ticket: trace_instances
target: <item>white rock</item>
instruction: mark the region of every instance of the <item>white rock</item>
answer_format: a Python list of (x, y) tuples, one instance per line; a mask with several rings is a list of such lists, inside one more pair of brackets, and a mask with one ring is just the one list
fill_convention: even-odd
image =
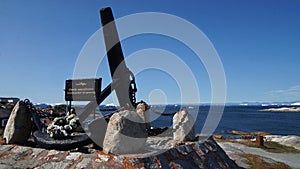
[(173, 128), (174, 132), (173, 133), (173, 137), (174, 141), (192, 141), (195, 139), (194, 118), (189, 114), (188, 113), (186, 109), (182, 109), (174, 115), (173, 120)]
[(150, 129), (150, 115), (148, 109), (149, 109), (148, 106), (145, 102), (143, 102), (139, 103), (136, 107), (136, 111), (138, 115), (142, 118), (145, 124), (146, 128), (146, 129)]
[(81, 154), (82, 153), (77, 152), (73, 153), (74, 152), (71, 153), (67, 156), (66, 157), (67, 160), (78, 160)]
[(30, 135), (32, 126), (31, 116), (30, 112), (27, 111), (25, 103), (21, 101), (19, 101), (15, 106), (12, 111), (9, 118), (6, 126), (4, 131), (3, 138), (5, 138), (7, 144), (13, 144), (15, 143), (20, 144), (24, 144), (28, 139)]
[(125, 110), (120, 112), (113, 114), (108, 124), (103, 144), (103, 150), (105, 153), (122, 154), (130, 154), (139, 153), (143, 151), (144, 149), (147, 136), (146, 129), (142, 118), (134, 111)]

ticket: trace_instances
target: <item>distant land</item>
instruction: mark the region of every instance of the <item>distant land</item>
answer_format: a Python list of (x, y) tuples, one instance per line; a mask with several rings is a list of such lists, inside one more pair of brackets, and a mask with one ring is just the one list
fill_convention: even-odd
[[(293, 102), (243, 102), (237, 103), (239, 102), (230, 103), (226, 103), (225, 106), (267, 106), (265, 107), (270, 106), (279, 107), (286, 106), (290, 107), (291, 106), (297, 107), (299, 106), (300, 108), (300, 101), (297, 101)], [(57, 105), (64, 104), (66, 103), (34, 103), (35, 106), (41, 107), (52, 106)], [(205, 103), (195, 104), (196, 103), (188, 104), (182, 104), (179, 103), (175, 104), (168, 104), (171, 105), (183, 105), (181, 106), (190, 105), (199, 105), (203, 106), (214, 105), (220, 105), (218, 104)], [(107, 106), (111, 107), (112, 106), (116, 106), (117, 108), (117, 105), (113, 103), (110, 103), (106, 104), (100, 104), (103, 106)], [(78, 105), (84, 105), (82, 103)]]

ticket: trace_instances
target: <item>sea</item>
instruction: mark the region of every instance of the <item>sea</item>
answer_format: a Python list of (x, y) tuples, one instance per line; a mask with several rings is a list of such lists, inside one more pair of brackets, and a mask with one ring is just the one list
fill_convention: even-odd
[[(247, 132), (255, 132), (260, 131), (269, 133), (275, 135), (295, 135), (300, 136), (300, 112), (263, 112), (259, 110), (262, 110), (271, 108), (290, 107), (288, 108), (296, 107), (300, 107), (299, 105), (295, 106), (287, 105), (281, 106), (283, 105), (227, 105), (224, 107), (224, 111), (218, 112), (220, 116), (220, 121), (218, 118), (210, 120), (211, 125), (216, 127), (212, 134), (217, 134), (230, 135), (232, 130)], [(156, 113), (151, 113), (152, 112), (159, 112), (165, 115), (171, 114), (178, 111), (182, 108), (186, 108), (189, 113), (195, 118), (195, 127), (196, 133), (201, 133), (205, 123), (210, 113), (217, 113), (208, 111), (214, 107), (210, 105), (183, 105), (173, 104), (171, 105), (157, 105), (151, 106), (150, 113), (151, 126), (156, 127), (172, 127), (172, 120), (173, 116), (163, 116)], [(213, 105), (216, 106), (220, 105)]]
[[(165, 115), (171, 114), (176, 112), (183, 108), (184, 108), (195, 118), (195, 126), (196, 133), (208, 134), (203, 132), (204, 124), (213, 126), (214, 129), (212, 134), (232, 135), (232, 130), (247, 132), (259, 132), (257, 131), (266, 132), (275, 135), (295, 135), (300, 136), (300, 112), (280, 112), (260, 111), (263, 110), (273, 108), (300, 108), (300, 102), (296, 104), (286, 103), (281, 103), (263, 104), (259, 103), (251, 104), (226, 104), (223, 111), (218, 112), (210, 111), (210, 109), (219, 108), (218, 105), (203, 104), (197, 105), (193, 104), (189, 105), (172, 104), (164, 105), (152, 105), (150, 109), (150, 114), (151, 126), (156, 127), (172, 127), (172, 120), (173, 116), (168, 116), (158, 115), (157, 112), (161, 113)], [(104, 111), (97, 111), (104, 115), (114, 112), (117, 107), (114, 104), (100, 105), (99, 109)], [(218, 113), (219, 117), (208, 121), (209, 115)], [(39, 104), (39, 106), (44, 107), (51, 104)], [(94, 119), (91, 118), (89, 121)]]

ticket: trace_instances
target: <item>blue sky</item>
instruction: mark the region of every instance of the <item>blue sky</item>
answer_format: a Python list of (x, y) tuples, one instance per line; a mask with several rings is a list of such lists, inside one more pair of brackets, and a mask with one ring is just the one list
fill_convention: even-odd
[[(42, 1), (0, 0), (0, 66), (1, 72), (0, 96), (28, 98), (35, 102), (42, 102), (51, 103), (64, 102), (64, 84), (66, 79), (72, 78), (75, 63), (81, 49), (90, 36), (100, 28), (99, 9), (108, 6), (112, 7), (116, 19), (131, 14), (142, 12), (160, 12), (172, 14), (187, 20), (203, 31), (213, 44), (219, 55), (225, 70), (227, 85), (227, 102), (280, 101), (300, 101), (300, 80), (299, 76), (300, 68), (300, 1), (295, 0), (237, 1), (206, 1), (192, 0), (184, 1), (162, 0), (143, 1), (139, 0), (125, 1), (109, 0), (101, 1), (92, 0), (86, 1), (74, 0), (58, 1), (60, 0)], [(210, 85), (208, 76), (200, 60), (187, 59), (194, 54), (187, 47), (175, 40), (165, 37), (154, 35), (142, 35), (123, 40), (122, 45), (125, 57), (136, 51), (147, 48), (160, 48), (174, 53), (187, 63), (193, 72), (199, 85), (201, 101), (206, 103), (210, 101)], [(177, 90), (175, 80), (161, 72), (148, 70), (137, 76), (138, 94), (138, 100), (149, 100), (149, 94), (156, 89), (160, 89), (165, 92), (169, 103), (179, 103), (180, 95)], [(97, 75), (103, 77), (103, 86), (110, 82), (108, 68), (104, 60), (100, 65)]]

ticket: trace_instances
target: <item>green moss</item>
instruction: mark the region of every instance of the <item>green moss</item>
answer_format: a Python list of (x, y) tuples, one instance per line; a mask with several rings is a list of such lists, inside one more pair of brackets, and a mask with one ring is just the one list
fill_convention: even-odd
[(243, 144), (250, 147), (254, 147), (263, 149), (269, 152), (276, 153), (300, 153), (300, 150), (293, 148), (295, 147), (285, 146), (280, 144), (276, 142), (268, 141), (264, 142), (264, 146), (260, 146), (258, 147), (254, 141), (245, 140), (245, 141), (227, 140), (215, 139), (219, 142), (227, 142), (238, 143)]
[[(276, 153), (300, 153), (300, 150), (294, 148), (289, 146), (285, 146), (280, 144), (276, 142), (269, 141), (265, 141), (267, 142), (264, 142), (264, 146), (259, 146), (258, 148), (264, 149), (265, 150), (269, 152)], [(249, 141), (244, 141), (242, 142), (238, 142), (244, 144), (251, 147), (257, 147), (255, 142)]]
[(260, 168), (267, 169), (290, 169), (292, 168), (287, 165), (283, 163), (279, 162), (269, 163), (264, 160), (258, 156), (257, 156), (250, 154), (244, 154), (241, 156), (245, 158), (248, 160), (248, 163), (251, 167), (251, 169), (262, 169)]

